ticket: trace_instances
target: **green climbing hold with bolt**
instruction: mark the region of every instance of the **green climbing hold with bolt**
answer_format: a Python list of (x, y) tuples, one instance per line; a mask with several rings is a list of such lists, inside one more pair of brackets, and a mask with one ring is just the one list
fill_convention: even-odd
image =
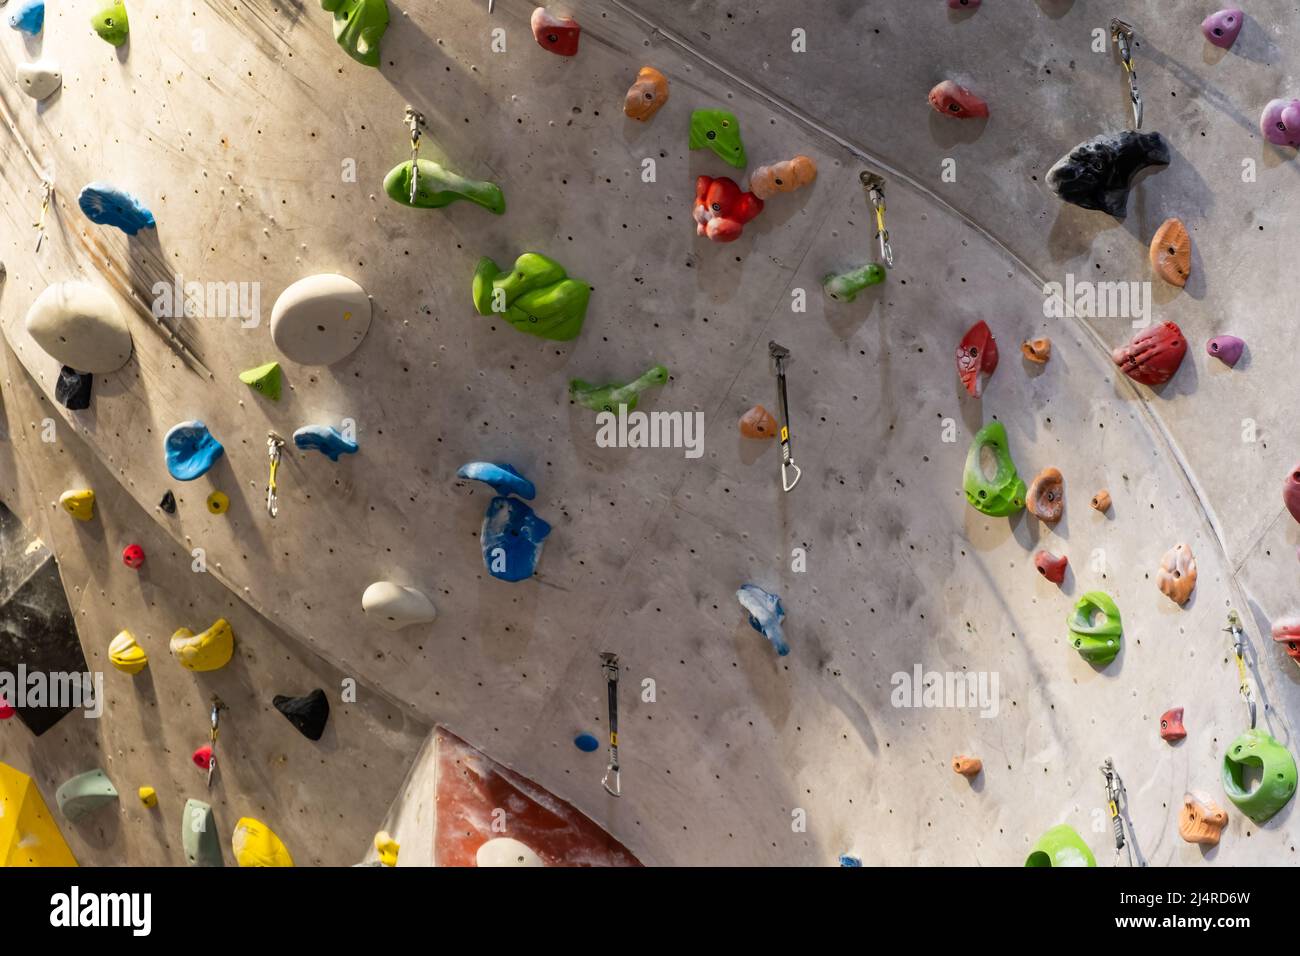
[(127, 40), (129, 33), (129, 22), (126, 8), (122, 0), (117, 0), (103, 7), (91, 17), (91, 24), (98, 36), (115, 47), (119, 47)]
[[(1279, 812), (1294, 796), (1297, 784), (1297, 768), (1294, 758), (1284, 746), (1262, 730), (1249, 729), (1232, 743), (1225, 755), (1222, 767), (1222, 784), (1229, 799), (1248, 817), (1258, 824), (1262, 824)], [(1251, 789), (1245, 773), (1248, 766), (1259, 771), (1258, 785)]]
[(486, 316), (500, 315), (519, 330), (542, 338), (561, 341), (574, 339), (581, 331), (592, 287), (583, 281), (569, 278), (564, 268), (552, 259), (537, 253), (524, 253), (518, 257), (511, 271), (503, 272), (491, 258), (483, 257), (478, 263), (473, 280), (473, 301), (478, 314)]
[(1072, 827), (1062, 823), (1046, 831), (1032, 849), (1025, 862), (1025, 867), (1096, 867), (1095, 857), (1087, 844)]
[(333, 30), (336, 42), (355, 60), (367, 66), (376, 67), (380, 66), (380, 42), (389, 24), (389, 11), (385, 0), (321, 0), (321, 8), (334, 14)]
[(690, 122), (689, 149), (697, 149), (707, 147), (726, 162), (737, 168), (743, 169), (746, 165), (746, 155), (740, 132), (739, 123), (735, 115), (727, 111), (716, 109), (702, 109), (693, 111)]
[[(976, 434), (968, 453), (964, 474), (964, 493), (972, 507), (984, 514), (996, 517), (1012, 515), (1024, 508), (1027, 488), (1018, 473), (1009, 451), (1005, 428), (1000, 421), (991, 421)], [(985, 478), (981, 460), (982, 450), (987, 447), (992, 451), (997, 461), (996, 473), (992, 479)]]
[(239, 373), (240, 381), (250, 386), (253, 390), (274, 401), (278, 401), (281, 397), (282, 385), (282, 372), (278, 362), (273, 362)]
[[(1071, 614), (1067, 619), (1071, 646), (1088, 662), (1103, 666), (1109, 664), (1118, 655), (1122, 642), (1122, 623), (1119, 609), (1114, 600), (1105, 592), (1093, 591), (1085, 594), (1077, 601)], [(1100, 612), (1104, 619), (1094, 624), (1095, 615)]]
[(665, 384), (669, 376), (668, 368), (656, 364), (635, 380), (624, 384), (615, 383), (597, 386), (579, 379), (571, 380), (569, 389), (571, 397), (577, 402), (595, 411), (617, 412), (620, 406), (626, 406), (629, 413), (636, 408), (640, 393), (649, 388)]
[(505, 201), (502, 189), (494, 182), (476, 181), (459, 175), (430, 160), (419, 159), (417, 168), (415, 198), (411, 197), (412, 164), (409, 160), (393, 168), (386, 176), (383, 184), (386, 194), (397, 203), (413, 208), (442, 208), (458, 200), (469, 200), (498, 215), (505, 213)]
[(886, 270), (877, 263), (871, 263), (844, 273), (826, 275), (823, 280), (823, 289), (835, 301), (852, 302), (865, 288), (885, 282)]

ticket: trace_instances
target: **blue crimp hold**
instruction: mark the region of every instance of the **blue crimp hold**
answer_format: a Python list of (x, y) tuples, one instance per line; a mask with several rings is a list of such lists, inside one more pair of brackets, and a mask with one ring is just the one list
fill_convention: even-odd
[(478, 461), (474, 461), (461, 466), (457, 473), (460, 478), (475, 480), (488, 484), (500, 495), (515, 494), (524, 499), (531, 500), (535, 498), (535, 486), (511, 465)]
[(342, 454), (355, 454), (359, 447), (357, 442), (349, 440), (331, 426), (313, 425), (301, 428), (294, 432), (293, 441), (299, 449), (319, 451), (336, 462)]
[(779, 656), (786, 656), (789, 652), (789, 647), (785, 640), (781, 626), (785, 613), (779, 597), (751, 584), (745, 584), (736, 593), (737, 599), (749, 615), (749, 624), (757, 631), (763, 634), (772, 645)]
[(9, 26), (33, 36), (42, 32), (45, 12), (44, 0), (28, 0), (9, 15), (8, 20)]
[(167, 434), (164, 441), (164, 448), (168, 471), (176, 480), (187, 481), (193, 480), (205, 474), (224, 453), (224, 447), (211, 434), (206, 425), (200, 421), (188, 421), (174, 426)]
[(545, 540), (552, 527), (533, 512), (532, 508), (518, 499), (496, 496), (489, 503), (481, 529), (481, 547), (486, 568), (493, 577), (512, 582), (525, 580), (534, 574)]
[(93, 223), (117, 227), (129, 235), (135, 236), (142, 228), (155, 228), (155, 216), (134, 196), (107, 183), (95, 182), (84, 187), (78, 197), (78, 203), (82, 211)]

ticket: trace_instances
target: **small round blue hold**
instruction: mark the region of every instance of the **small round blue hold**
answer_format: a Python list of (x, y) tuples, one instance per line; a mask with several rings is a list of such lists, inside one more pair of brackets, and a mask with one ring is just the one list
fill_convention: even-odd
[(599, 747), (599, 742), (596, 737), (588, 733), (584, 733), (577, 736), (574, 740), (575, 746), (582, 751), (588, 753), (596, 751)]
[(858, 857), (847, 854), (842, 854), (839, 858), (839, 864), (841, 867), (854, 868), (858, 868), (862, 867), (862, 862)]

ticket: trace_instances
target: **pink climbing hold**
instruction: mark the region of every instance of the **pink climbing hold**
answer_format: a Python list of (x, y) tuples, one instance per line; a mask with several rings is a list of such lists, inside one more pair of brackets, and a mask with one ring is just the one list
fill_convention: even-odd
[(1235, 43), (1244, 22), (1244, 14), (1242, 10), (1234, 8), (1229, 8), (1217, 12), (1207, 17), (1201, 24), (1202, 31), (1206, 38), (1211, 44), (1224, 49), (1228, 49)]
[(193, 751), (192, 760), (196, 766), (205, 771), (210, 770), (213, 759), (213, 748), (209, 745), (204, 745)]
[(1274, 99), (1268, 103), (1262, 114), (1260, 122), (1260, 130), (1265, 139), (1272, 144), (1281, 146), (1300, 147), (1300, 100)]
[(122, 551), (122, 559), (124, 564), (133, 569), (138, 569), (145, 563), (145, 553), (141, 546), (137, 544), (130, 544)]
[(981, 398), (984, 383), (980, 374), (991, 377), (997, 368), (999, 356), (995, 340), (986, 322), (982, 320), (968, 329), (956, 350), (955, 358), (957, 369), (960, 379), (971, 396)]
[(1160, 722), (1160, 736), (1165, 740), (1171, 742), (1183, 739), (1187, 734), (1183, 724), (1184, 708), (1178, 707), (1165, 712), (1162, 716)]
[(929, 102), (934, 110), (946, 116), (961, 119), (986, 118), (990, 115), (987, 103), (974, 93), (950, 80), (946, 80), (933, 87), (928, 96)]
[(1207, 341), (1206, 350), (1208, 354), (1219, 359), (1230, 367), (1234, 367), (1242, 356), (1246, 342), (1242, 339), (1232, 335), (1220, 335)]
[(1300, 523), (1300, 463), (1297, 463), (1290, 472), (1285, 482), (1283, 490), (1283, 500), (1288, 510), (1296, 521)]
[(1068, 557), (1064, 556), (1058, 557), (1045, 550), (1039, 550), (1034, 557), (1035, 567), (1042, 576), (1051, 582), (1059, 585), (1063, 583), (1068, 563)]
[(6, 720), (12, 718), (16, 713), (16, 709), (10, 705), (5, 697), (0, 696), (0, 720)]

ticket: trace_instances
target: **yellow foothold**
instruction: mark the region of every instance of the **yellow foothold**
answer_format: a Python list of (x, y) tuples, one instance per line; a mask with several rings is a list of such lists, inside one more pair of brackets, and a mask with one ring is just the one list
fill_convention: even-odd
[(137, 674), (148, 665), (148, 656), (129, 630), (123, 630), (111, 642), (109, 648), (110, 661), (115, 668), (125, 673), (132, 675)]
[(144, 806), (148, 808), (152, 808), (156, 806), (158, 801), (156, 792), (153, 787), (143, 786), (138, 789), (138, 796)]
[(229, 497), (225, 494), (216, 490), (208, 496), (207, 501), (208, 510), (213, 514), (219, 515), (226, 513), (229, 507)]
[(234, 635), (230, 624), (223, 618), (217, 620), (210, 628), (197, 635), (186, 628), (179, 628), (170, 639), (170, 650), (180, 664), (187, 669), (200, 672), (216, 670), (226, 665), (233, 655)]
[(232, 838), (232, 848), (239, 867), (293, 867), (294, 863), (285, 845), (270, 828), (256, 819), (244, 817), (237, 822)]
[(4, 811), (0, 818), (0, 867), (76, 867), (77, 863), (33, 780), (13, 767), (0, 762), (0, 807)]
[(70, 490), (63, 493), (59, 500), (60, 505), (71, 515), (75, 518), (82, 521), (91, 521), (94, 516), (95, 495), (93, 490), (85, 489), (81, 490)]
[(387, 831), (379, 831), (374, 838), (374, 845), (379, 854), (380, 861), (385, 866), (394, 867), (397, 862), (400, 846)]

